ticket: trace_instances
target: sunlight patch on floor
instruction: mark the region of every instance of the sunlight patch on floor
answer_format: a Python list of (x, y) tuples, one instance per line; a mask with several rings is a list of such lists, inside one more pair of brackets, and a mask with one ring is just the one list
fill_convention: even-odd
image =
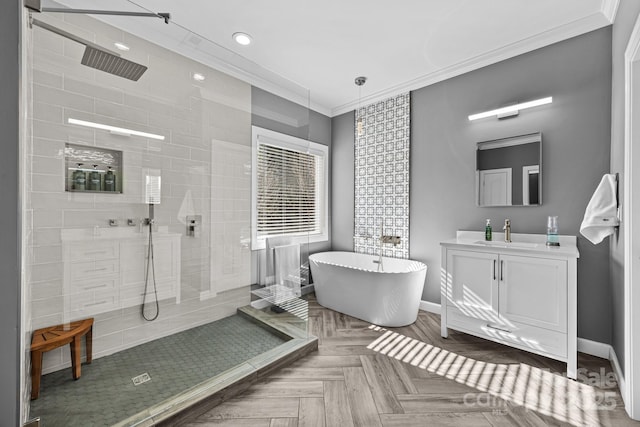
[(504, 364), (479, 361), (403, 335), (372, 324), (369, 328), (383, 334), (366, 347), (371, 350), (452, 380), (512, 403), (552, 417), (557, 420), (578, 426), (591, 425), (600, 425), (600, 417), (597, 411), (614, 409), (615, 404), (615, 393), (611, 391), (604, 391), (590, 385), (581, 383), (551, 372), (547, 369), (538, 368), (523, 363), (515, 364)]

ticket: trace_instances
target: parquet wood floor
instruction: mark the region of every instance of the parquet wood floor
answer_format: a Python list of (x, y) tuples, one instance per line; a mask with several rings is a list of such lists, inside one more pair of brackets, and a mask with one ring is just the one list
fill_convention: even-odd
[(583, 354), (579, 355), (579, 381), (568, 380), (563, 374), (565, 367), (563, 363), (454, 331), (445, 339), (440, 337), (440, 316), (422, 311), (415, 325), (399, 328), (381, 328), (319, 306), (311, 293), (309, 299), (309, 332), (319, 337), (319, 350), (269, 376), (244, 392), (184, 424), (189, 427), (219, 426), (284, 427), (350, 427), (471, 426), (475, 427), (532, 426), (640, 426), (627, 417), (610, 363), (606, 360)]

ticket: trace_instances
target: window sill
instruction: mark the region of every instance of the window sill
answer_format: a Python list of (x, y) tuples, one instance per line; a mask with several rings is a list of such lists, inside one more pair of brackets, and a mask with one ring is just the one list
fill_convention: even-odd
[[(297, 243), (301, 245), (312, 243), (320, 243), (329, 241), (328, 234), (317, 234), (319, 235), (297, 236), (291, 236), (292, 240), (292, 243)], [(252, 241), (251, 248), (252, 251), (263, 250), (265, 249), (266, 245), (265, 239), (263, 238), (256, 241)]]

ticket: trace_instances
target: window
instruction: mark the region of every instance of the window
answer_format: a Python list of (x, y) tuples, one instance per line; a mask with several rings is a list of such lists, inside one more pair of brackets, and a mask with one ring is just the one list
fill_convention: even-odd
[(328, 241), (328, 212), (327, 208), (328, 178), (328, 147), (320, 144), (261, 128), (252, 126), (253, 150), (252, 165), (252, 249), (264, 249), (266, 237), (285, 236), (299, 237), (302, 242)]

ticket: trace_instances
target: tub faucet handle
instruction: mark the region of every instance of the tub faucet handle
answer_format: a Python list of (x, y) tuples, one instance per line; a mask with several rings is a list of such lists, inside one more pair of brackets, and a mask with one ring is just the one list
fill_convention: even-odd
[(395, 246), (399, 245), (401, 242), (401, 237), (399, 236), (393, 236), (383, 235), (381, 238), (382, 243), (392, 244)]

